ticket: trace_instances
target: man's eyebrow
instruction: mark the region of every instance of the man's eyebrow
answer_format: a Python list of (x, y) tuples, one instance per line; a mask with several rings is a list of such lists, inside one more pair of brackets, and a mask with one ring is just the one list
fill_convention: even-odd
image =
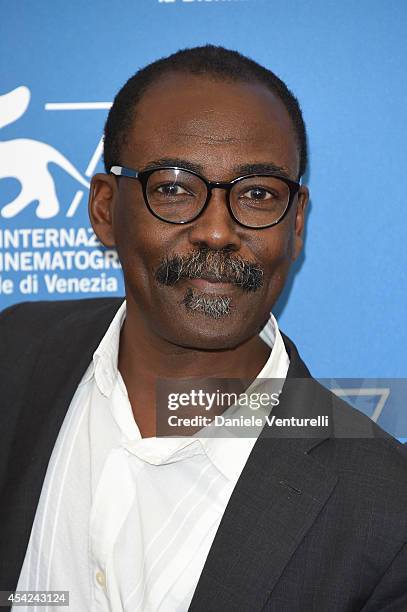
[(248, 174), (264, 174), (275, 173), (287, 178), (287, 179), (294, 180), (287, 169), (272, 162), (266, 162), (264, 163), (250, 163), (235, 167), (234, 170), (237, 174), (243, 175)]
[[(287, 179), (294, 180), (287, 169), (272, 162), (264, 162), (260, 163), (252, 163), (236, 166), (233, 169), (233, 173), (235, 177), (253, 174), (264, 174), (275, 173), (287, 178)], [(148, 162), (143, 169), (147, 170), (156, 167), (163, 167), (167, 166), (172, 167), (179, 167), (184, 168), (205, 176), (204, 169), (202, 165), (180, 158), (162, 158)]]
[(160, 159), (149, 161), (142, 170), (148, 170), (152, 168), (159, 167), (178, 167), (193, 171), (199, 174), (203, 174), (203, 166), (199, 164), (194, 163), (184, 159), (178, 158), (160, 158)]

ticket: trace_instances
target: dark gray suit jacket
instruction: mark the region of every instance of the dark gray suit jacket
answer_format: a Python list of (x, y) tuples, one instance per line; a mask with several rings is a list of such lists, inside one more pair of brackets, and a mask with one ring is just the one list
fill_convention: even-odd
[[(190, 612), (407, 612), (407, 455), (405, 448), (364, 416), (337, 398), (311, 378), (293, 343), (283, 336), (291, 362), (279, 406), (273, 409), (275, 416), (330, 415), (329, 429), (299, 431), (292, 430), (283, 437), (267, 426), (257, 441), (232, 494), (206, 561), (190, 607)], [(12, 590), (16, 587), (49, 459), (60, 428), (74, 392), (98, 345), (122, 300), (117, 298), (58, 302), (41, 302), (17, 305), (0, 313), (0, 492), (0, 590)], [(296, 377), (309, 380), (306, 389), (294, 383)]]

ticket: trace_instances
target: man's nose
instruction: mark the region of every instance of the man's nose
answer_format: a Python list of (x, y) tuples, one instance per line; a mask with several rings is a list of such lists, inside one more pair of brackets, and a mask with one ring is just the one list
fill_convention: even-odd
[(219, 250), (225, 248), (237, 251), (241, 245), (241, 227), (234, 220), (231, 216), (227, 204), (227, 194), (224, 189), (214, 188), (207, 206), (203, 213), (191, 224), (189, 235), (189, 239), (194, 246), (205, 246), (214, 250)]

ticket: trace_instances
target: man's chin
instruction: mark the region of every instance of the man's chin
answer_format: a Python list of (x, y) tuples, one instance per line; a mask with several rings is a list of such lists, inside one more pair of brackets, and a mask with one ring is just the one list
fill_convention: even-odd
[(234, 334), (229, 335), (225, 334), (225, 330), (223, 329), (221, 334), (214, 333), (216, 329), (212, 328), (211, 333), (206, 333), (206, 331), (194, 329), (195, 330), (186, 330), (171, 339), (177, 346), (193, 350), (203, 350), (212, 351), (231, 350), (235, 348), (247, 339), (246, 338), (242, 339)]
[(246, 293), (236, 287), (233, 292), (208, 293), (195, 287), (179, 287), (166, 288), (157, 304), (158, 308), (154, 313), (155, 328), (159, 335), (173, 344), (183, 347), (198, 350), (229, 350), (238, 346), (259, 332), (258, 316), (253, 319), (254, 313), (258, 313), (259, 299), (255, 299), (252, 293)]
[(190, 287), (186, 290), (182, 303), (182, 304), (188, 312), (194, 315), (197, 314), (203, 314), (206, 318), (214, 320), (224, 319), (230, 316), (232, 312), (232, 298), (229, 294), (215, 293), (209, 293)]
[(252, 336), (256, 334), (257, 329), (249, 330), (247, 326), (247, 320), (244, 325), (237, 312), (231, 312), (229, 315), (219, 316), (215, 318), (198, 310), (190, 311), (183, 306), (173, 316), (171, 322), (166, 328), (165, 337), (171, 342), (179, 346), (186, 348), (198, 350), (229, 350), (234, 348)]

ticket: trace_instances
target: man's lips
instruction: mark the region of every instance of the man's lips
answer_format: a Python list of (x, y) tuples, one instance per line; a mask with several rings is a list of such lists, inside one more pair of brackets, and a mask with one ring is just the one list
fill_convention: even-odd
[(199, 277), (201, 278), (185, 279), (185, 281), (187, 284), (196, 288), (205, 293), (221, 294), (229, 293), (238, 289), (234, 283), (228, 282), (220, 281), (213, 277)]

